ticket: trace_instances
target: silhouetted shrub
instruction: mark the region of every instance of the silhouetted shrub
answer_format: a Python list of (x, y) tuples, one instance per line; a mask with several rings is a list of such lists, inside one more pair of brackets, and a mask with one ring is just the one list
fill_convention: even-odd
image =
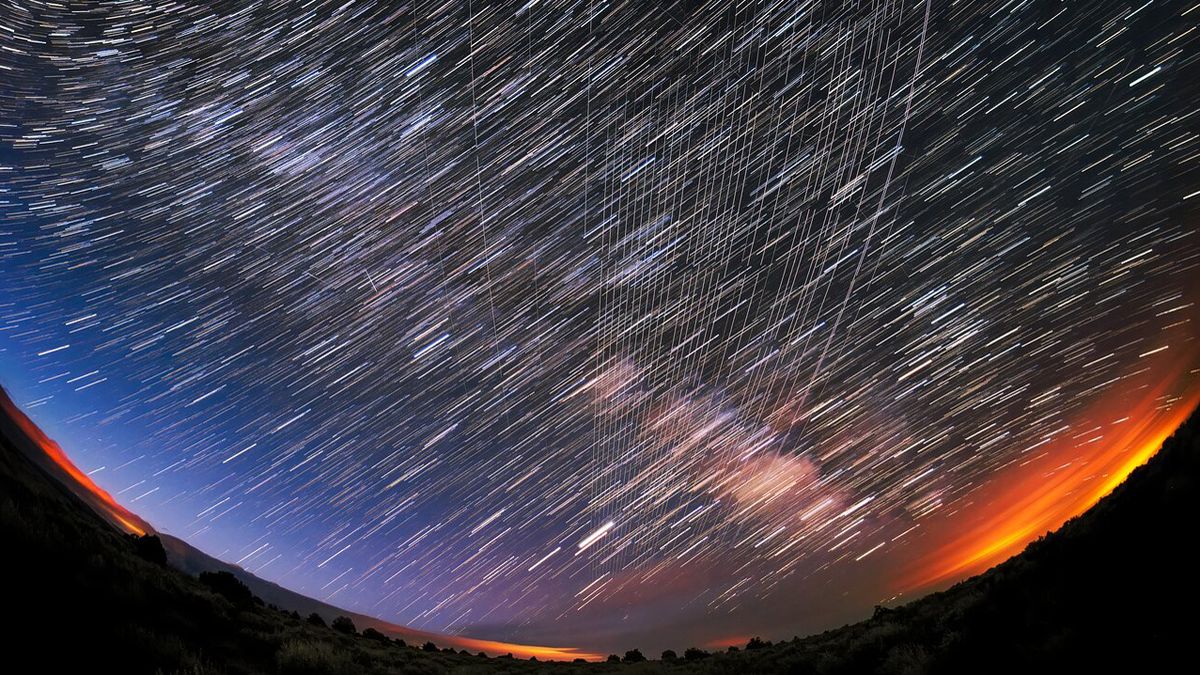
[(670, 649), (662, 651), (661, 657), (661, 661), (672, 662), (678, 659), (678, 657), (675, 651)]
[(318, 614), (314, 612), (309, 615), (306, 620), (308, 624), (323, 627), (327, 627), (325, 620)]
[(302, 641), (290, 641), (281, 646), (276, 656), (278, 672), (287, 675), (325, 675), (333, 673), (345, 673), (356, 672), (352, 663), (345, 653), (326, 643)]
[(610, 663), (620, 663), (620, 657), (615, 654), (611, 654), (607, 657), (606, 661)]
[(393, 641), (397, 646), (402, 647), (408, 647), (407, 643), (404, 639), (396, 637)]
[(362, 632), (362, 636), (367, 639), (382, 642), (390, 642), (389, 638), (385, 635), (372, 627), (367, 627)]
[(586, 659), (580, 658), (575, 658), (572, 663), (587, 663)]
[(422, 650), (428, 652), (436, 652), (440, 650), (432, 641), (428, 641), (422, 645)]
[(728, 653), (735, 653), (739, 652), (739, 648), (738, 647), (734, 645), (730, 645), (727, 649)]
[(881, 670), (885, 672), (898, 673), (922, 673), (928, 671), (929, 659), (926, 651), (921, 645), (909, 644), (893, 646), (886, 655)]
[(254, 605), (256, 599), (248, 587), (230, 572), (223, 571), (203, 572), (199, 575), (199, 581), (215, 592), (223, 596), (235, 605), (241, 607), (248, 607)]
[(627, 663), (640, 662), (645, 661), (646, 659), (639, 649), (635, 648), (626, 652), (622, 660)]
[(165, 550), (159, 537), (153, 534), (140, 535), (132, 534), (128, 534), (127, 537), (133, 544), (135, 553), (140, 557), (148, 561), (161, 566), (167, 566), (167, 558)]
[(346, 634), (355, 634), (357, 631), (353, 622), (349, 617), (343, 616), (338, 616), (332, 621), (331, 626), (334, 630)]
[(745, 648), (748, 650), (760, 649), (771, 646), (771, 642), (766, 642), (758, 637), (752, 637), (747, 643)]
[(690, 647), (684, 650), (684, 659), (691, 661), (702, 659), (707, 657), (710, 655), (705, 651), (695, 647)]

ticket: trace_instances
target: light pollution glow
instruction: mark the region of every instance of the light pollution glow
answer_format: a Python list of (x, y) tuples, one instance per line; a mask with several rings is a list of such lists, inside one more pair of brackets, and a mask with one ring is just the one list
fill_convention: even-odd
[[(941, 526), (950, 533), (945, 543), (924, 554), (898, 578), (897, 586), (905, 594), (929, 589), (979, 573), (1021, 551), (1032, 540), (1087, 510), (1119, 485), (1135, 469), (1145, 463), (1200, 403), (1200, 389), (1194, 388), (1175, 395), (1188, 382), (1186, 366), (1195, 363), (1194, 358), (1183, 359), (1183, 368), (1146, 370), (1096, 403), (1082, 418), (1083, 422), (1094, 422), (1091, 433), (1061, 437), (1036, 456), (1017, 465), (982, 488), (973, 502), (949, 514)], [(1141, 393), (1133, 405), (1126, 404), (1131, 392)], [(1083, 423), (1071, 426), (1073, 430), (1090, 428)], [(1163, 405), (1164, 398), (1173, 399), (1167, 407)]]
[(91, 505), (100, 515), (127, 532), (142, 535), (153, 531), (147, 522), (117, 502), (109, 493), (99, 486), (73, 463), (57, 442), (50, 439), (0, 388), (0, 411), (10, 419), (34, 446), (42, 451), (46, 459), (67, 476), (74, 484), (68, 486), (78, 495)]

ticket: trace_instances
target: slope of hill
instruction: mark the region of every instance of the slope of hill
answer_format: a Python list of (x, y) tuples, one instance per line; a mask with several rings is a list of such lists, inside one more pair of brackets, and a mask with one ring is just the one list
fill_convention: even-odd
[(209, 555), (178, 538), (158, 532), (171, 566), (192, 576), (198, 576), (205, 572), (228, 572), (247, 586), (253, 594), (268, 604), (306, 616), (317, 614), (329, 623), (339, 616), (347, 616), (361, 630), (372, 628), (391, 638), (402, 640), (409, 644), (420, 645), (429, 642), (445, 647), (474, 652), (483, 652), (493, 656), (513, 653), (519, 656), (540, 655), (544, 659), (571, 660), (576, 657), (593, 656), (583, 652), (575, 653), (571, 650), (523, 645), (513, 645), (460, 636), (453, 636), (423, 631), (385, 621), (371, 616), (349, 611), (301, 594), (256, 576), (240, 567), (225, 562)]
[[(755, 641), (746, 650), (709, 655), (696, 650), (677, 660), (611, 664), (542, 663), (421, 649), (390, 640), (381, 633), (399, 628), (364, 616), (351, 616), (357, 627), (380, 626), (365, 636), (324, 626), (334, 608), (258, 579), (170, 538), (165, 548), (175, 564), (190, 572), (221, 569), (235, 573), (252, 586), (246, 593), (169, 568), (118, 527), (130, 530), (127, 513), (115, 521), (104, 500), (82, 498), (62, 482), (73, 477), (31, 457), (27, 430), (7, 415), (0, 419), (0, 535), (6, 551), (0, 564), (8, 581), (6, 612), (15, 627), (6, 632), (13, 650), (43, 672), (112, 668), (125, 673), (468, 673), (507, 672), (901, 673), (1008, 672), (1021, 668), (1038, 672), (1053, 668), (1108, 671), (1120, 667), (1150, 669), (1184, 657), (1196, 622), (1189, 615), (1200, 593), (1190, 552), (1200, 500), (1200, 419), (1195, 415), (1162, 445), (1164, 449), (1091, 510), (996, 568), (944, 591), (894, 609), (879, 608), (871, 619), (818, 635), (772, 645)], [(297, 604), (326, 617), (318, 624), (250, 599), (251, 592), (280, 607)]]

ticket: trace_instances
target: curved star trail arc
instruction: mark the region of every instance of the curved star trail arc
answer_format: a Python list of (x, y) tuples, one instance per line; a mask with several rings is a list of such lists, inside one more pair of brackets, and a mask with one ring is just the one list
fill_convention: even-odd
[[(314, 596), (417, 627), (542, 644), (622, 645), (653, 630), (674, 648), (741, 631), (817, 630), (921, 584), (945, 581), (1070, 515), (1111, 479), (1195, 399), (1198, 164), (1195, 7), (1180, 2), (988, 3), (817, 2), (616, 4), (592, 1), (524, 4), (262, 3), (0, 3), (0, 265), (0, 371), (32, 415), (124, 506), (234, 562)], [(977, 515), (985, 494), (1007, 501), (1046, 475), (1066, 486), (1000, 524)], [(957, 538), (973, 522), (1013, 535)]]

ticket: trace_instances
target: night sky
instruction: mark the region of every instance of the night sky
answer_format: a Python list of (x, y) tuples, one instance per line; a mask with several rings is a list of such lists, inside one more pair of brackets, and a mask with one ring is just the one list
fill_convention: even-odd
[(981, 570), (1089, 505), (1145, 455), (1200, 397), (1197, 297), (1200, 293), (1200, 4), (1188, 2), (899, 2), (639, 3), (149, 2), (59, 3), (7, 0), (0, 4), (0, 381), (93, 479), (150, 522), (258, 575), (341, 606), (424, 629), (528, 643), (646, 650), (820, 631)]

